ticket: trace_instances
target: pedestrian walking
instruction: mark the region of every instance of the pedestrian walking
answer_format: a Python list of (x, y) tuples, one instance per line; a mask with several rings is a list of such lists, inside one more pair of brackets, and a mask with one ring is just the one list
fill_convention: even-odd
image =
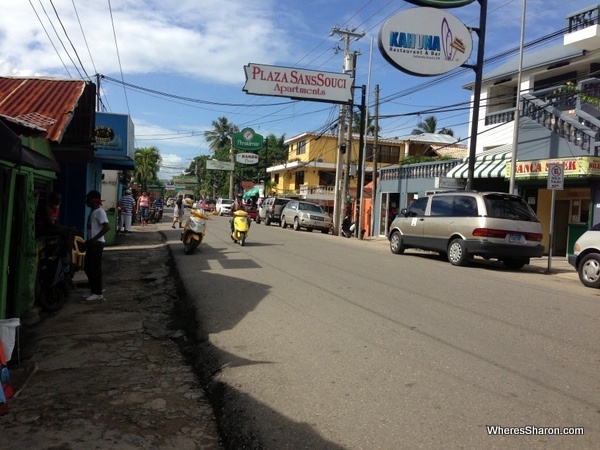
[(150, 204), (150, 199), (146, 193), (147, 192), (143, 192), (138, 199), (137, 203), (137, 207), (140, 214), (141, 226), (144, 227), (147, 223)]
[(127, 234), (131, 232), (132, 219), (135, 212), (136, 202), (132, 195), (132, 190), (126, 189), (123, 194), (119, 201), (120, 218), (118, 231), (122, 229), (125, 234)]
[(182, 228), (182, 220), (184, 213), (183, 196), (181, 193), (176, 200), (173, 215), (173, 219), (172, 228), (176, 228), (175, 224), (178, 222), (179, 224), (179, 228)]
[(102, 275), (102, 257), (105, 241), (104, 235), (110, 230), (110, 225), (106, 213), (102, 207), (102, 202), (100, 192), (93, 190), (87, 194), (86, 199), (87, 206), (91, 208), (87, 224), (87, 240), (85, 244), (86, 253), (85, 258), (84, 269), (88, 279), (91, 291), (91, 295), (86, 297), (86, 301), (103, 300)]

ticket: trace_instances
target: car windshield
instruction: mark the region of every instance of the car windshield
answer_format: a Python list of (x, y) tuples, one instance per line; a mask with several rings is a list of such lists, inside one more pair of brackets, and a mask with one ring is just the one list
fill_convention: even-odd
[(232, 200), (223, 200), (220, 202), (224, 205), (229, 205), (233, 204), (234, 201)]
[(315, 204), (307, 203), (299, 203), (299, 210), (317, 213), (323, 213), (323, 212), (320, 206)]
[(514, 196), (498, 194), (491, 194), (484, 197), (488, 217), (515, 220), (538, 222), (538, 219), (532, 209), (522, 198)]

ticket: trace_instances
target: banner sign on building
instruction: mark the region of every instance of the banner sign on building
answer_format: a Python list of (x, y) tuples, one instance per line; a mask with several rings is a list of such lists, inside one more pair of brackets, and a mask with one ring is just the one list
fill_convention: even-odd
[(353, 78), (348, 74), (299, 69), (250, 63), (245, 68), (246, 82), (243, 89), (246, 93), (258, 95), (288, 97), (288, 98), (328, 102), (333, 103), (347, 103), (353, 99)]
[(391, 17), (380, 29), (378, 40), (378, 46), (382, 55), (389, 63), (405, 73), (418, 76), (434, 76), (446, 73), (457, 68), (466, 63), (472, 53), (473, 43), (470, 31), (459, 19), (443, 10), (423, 7), (410, 9)]
[[(515, 178), (520, 179), (544, 179), (548, 178), (550, 167), (554, 164), (559, 164), (563, 166), (563, 172), (565, 178), (586, 176), (590, 177), (600, 177), (600, 157), (596, 157), (582, 156), (583, 157), (562, 158), (550, 160), (517, 161), (515, 168)], [(506, 168), (507, 173), (510, 173), (511, 164), (508, 162)]]

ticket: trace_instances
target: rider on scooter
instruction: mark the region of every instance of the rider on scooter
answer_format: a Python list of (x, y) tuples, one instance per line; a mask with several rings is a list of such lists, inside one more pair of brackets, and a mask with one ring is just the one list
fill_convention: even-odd
[[(245, 211), (244, 203), (241, 195), (238, 194), (232, 206), (231, 211), (230, 225), (231, 231), (232, 233), (234, 230), (234, 218), (233, 213), (236, 211), (240, 210)], [(250, 227), (250, 223), (251, 223), (249, 216), (248, 218), (248, 227)]]

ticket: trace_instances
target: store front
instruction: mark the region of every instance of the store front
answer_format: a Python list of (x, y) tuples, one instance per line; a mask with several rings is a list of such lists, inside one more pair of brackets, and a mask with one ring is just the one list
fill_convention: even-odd
[[(519, 192), (534, 209), (542, 224), (544, 236), (543, 244), (545, 248), (549, 249), (549, 243), (552, 201), (552, 191), (547, 188), (548, 170), (548, 165), (558, 163), (562, 164), (564, 168), (564, 189), (556, 191), (556, 198), (554, 208), (554, 247), (553, 256), (565, 256), (572, 252), (573, 245), (577, 238), (589, 228), (600, 221), (600, 157), (581, 156), (575, 157), (525, 161), (517, 161), (515, 168), (515, 181)], [(510, 174), (510, 162), (506, 170)]]

